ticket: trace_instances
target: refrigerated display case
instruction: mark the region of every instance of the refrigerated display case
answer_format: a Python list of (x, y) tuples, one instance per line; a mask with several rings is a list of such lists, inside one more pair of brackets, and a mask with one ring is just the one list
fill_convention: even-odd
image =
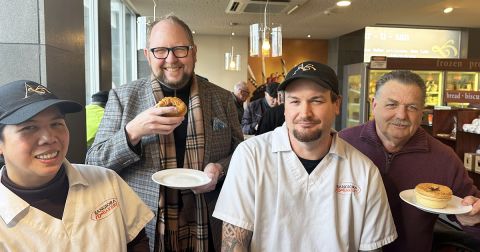
[[(346, 80), (344, 87), (348, 87), (343, 95), (344, 104), (343, 108), (344, 118), (342, 125), (343, 128), (358, 125), (374, 118), (371, 112), (371, 107), (376, 88), (376, 81), (383, 75), (393, 70), (377, 70), (369, 69), (368, 63), (360, 63), (346, 66), (344, 72), (344, 80)], [(425, 102), (426, 106), (435, 106), (442, 105), (443, 87), (443, 79), (444, 73), (441, 71), (419, 71), (411, 70), (420, 75), (425, 80), (426, 86), (426, 97)]]
[[(478, 72), (466, 72), (448, 71), (446, 74), (445, 91), (478, 91)], [(470, 104), (468, 103), (449, 102), (445, 104), (453, 107), (461, 107), (465, 108)]]
[[(445, 90), (478, 91), (479, 87), (480, 60), (452, 59), (426, 59), (394, 58), (388, 58), (386, 67), (381, 69), (372, 69), (370, 63), (360, 63), (348, 65), (344, 67), (343, 99), (344, 103), (342, 113), (342, 128), (354, 126), (365, 122), (373, 118), (371, 111), (372, 100), (374, 96), (375, 92), (376, 81), (384, 74), (394, 70), (410, 70), (420, 75), (425, 82), (426, 86), (426, 94), (425, 103), (426, 107), (432, 108), (436, 106), (447, 105), (454, 107), (465, 107), (469, 105), (468, 103), (445, 103)], [(358, 82), (360, 79), (360, 88), (355, 88)], [(471, 68), (474, 71), (463, 71), (467, 68)]]
[(343, 109), (342, 127), (349, 127), (354, 126), (360, 124), (363, 120), (365, 108), (365, 85), (361, 85), (364, 83), (365, 74), (361, 72), (365, 70), (366, 63), (359, 63), (361, 64), (356, 64), (345, 67), (344, 74), (344, 80), (346, 80), (346, 84), (343, 90)]

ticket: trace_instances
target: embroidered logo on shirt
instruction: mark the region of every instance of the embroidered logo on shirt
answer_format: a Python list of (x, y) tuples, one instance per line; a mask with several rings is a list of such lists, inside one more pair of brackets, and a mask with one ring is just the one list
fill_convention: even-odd
[(111, 198), (101, 203), (91, 214), (91, 219), (97, 221), (103, 219), (107, 217), (111, 214), (113, 213), (113, 211), (119, 207), (119, 204), (116, 198)]
[(30, 85), (25, 82), (25, 95), (24, 99), (27, 98), (34, 93), (39, 95), (43, 95), (47, 93), (51, 93), (47, 88), (41, 85), (38, 85), (38, 86), (34, 88)]
[(353, 193), (357, 194), (362, 190), (358, 186), (350, 182), (343, 182), (339, 184), (337, 184), (336, 188), (336, 192), (340, 194), (349, 194)]

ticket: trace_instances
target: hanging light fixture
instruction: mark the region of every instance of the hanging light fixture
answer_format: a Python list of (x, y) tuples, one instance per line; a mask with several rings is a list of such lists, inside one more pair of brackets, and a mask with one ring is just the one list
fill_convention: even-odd
[(267, 14), (268, 0), (266, 1), (264, 12), (264, 22), (250, 25), (250, 56), (276, 57), (282, 56), (282, 34), (280, 25), (269, 27), (267, 24)]
[(241, 56), (238, 54), (234, 54), (234, 48), (232, 40), (232, 37), (236, 34), (232, 32), (230, 39), (232, 45), (231, 47), (231, 51), (225, 53), (225, 70), (234, 71), (240, 71), (240, 64)]

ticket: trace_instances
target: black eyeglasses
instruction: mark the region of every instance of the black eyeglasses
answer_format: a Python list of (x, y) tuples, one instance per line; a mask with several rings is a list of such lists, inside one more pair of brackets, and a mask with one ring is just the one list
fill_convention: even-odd
[(150, 50), (153, 54), (155, 58), (160, 59), (166, 59), (171, 50), (175, 57), (179, 58), (183, 58), (187, 56), (190, 49), (194, 48), (191, 44), (190, 46), (177, 46), (169, 48), (167, 47), (161, 47), (151, 48)]

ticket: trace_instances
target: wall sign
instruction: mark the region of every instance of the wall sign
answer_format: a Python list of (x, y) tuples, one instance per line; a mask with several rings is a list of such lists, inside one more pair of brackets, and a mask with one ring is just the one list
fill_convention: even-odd
[(465, 103), (480, 104), (480, 91), (445, 91), (445, 102), (456, 102)]
[(365, 32), (364, 61), (368, 62), (371, 56), (382, 56), (406, 58), (460, 58), (460, 49), (461, 31), (457, 30), (441, 30), (427, 29), (405, 28), (379, 27), (366, 27)]

